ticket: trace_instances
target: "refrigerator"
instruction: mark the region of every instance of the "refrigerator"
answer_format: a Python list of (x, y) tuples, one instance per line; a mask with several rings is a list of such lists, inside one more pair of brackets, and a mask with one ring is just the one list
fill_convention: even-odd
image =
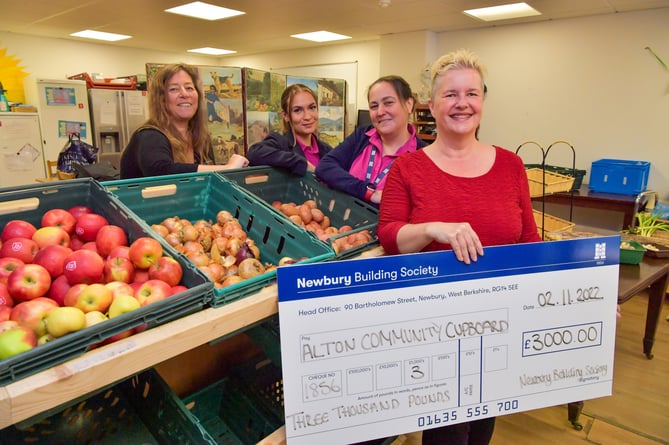
[(81, 139), (89, 144), (93, 144), (86, 83), (82, 80), (61, 80), (27, 77), (24, 82), (25, 101), (36, 106), (38, 111), (42, 141), (43, 152), (45, 160), (57, 160), (58, 155), (68, 141), (68, 135), (72, 133), (79, 133)]
[(148, 119), (148, 104), (146, 91), (93, 88), (88, 90), (88, 94), (94, 145), (99, 148), (101, 154), (120, 153), (128, 143), (133, 132)]
[(0, 155), (2, 159), (0, 163), (0, 187), (15, 187), (35, 183), (35, 179), (46, 178), (46, 168), (43, 154), (38, 113), (0, 112)]

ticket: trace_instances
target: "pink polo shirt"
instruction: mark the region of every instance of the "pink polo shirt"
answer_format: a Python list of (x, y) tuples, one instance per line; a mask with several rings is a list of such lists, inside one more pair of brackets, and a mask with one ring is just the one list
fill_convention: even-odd
[(370, 129), (366, 134), (369, 138), (369, 143), (352, 164), (349, 173), (355, 177), (364, 181), (367, 174), (369, 161), (372, 154), (372, 150), (377, 150), (371, 172), (370, 183), (374, 184), (381, 173), (383, 176), (376, 186), (376, 190), (383, 190), (386, 180), (386, 174), (382, 172), (389, 166), (390, 166), (395, 159), (404, 153), (415, 151), (417, 147), (416, 135), (416, 131), (412, 124), (407, 126), (411, 136), (393, 155), (383, 155), (383, 143), (375, 128)]
[(301, 141), (297, 140), (297, 141), (303, 152), (308, 162), (315, 166), (317, 166), (320, 160), (318, 147), (316, 139), (312, 133), (311, 138), (311, 145), (304, 145)]

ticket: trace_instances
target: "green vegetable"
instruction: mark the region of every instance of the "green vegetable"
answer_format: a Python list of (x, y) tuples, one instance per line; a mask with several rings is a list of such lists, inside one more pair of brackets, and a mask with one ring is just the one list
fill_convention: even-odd
[(641, 212), (636, 214), (637, 226), (632, 229), (631, 232), (637, 235), (650, 237), (657, 231), (669, 231), (669, 224), (664, 220), (659, 219), (658, 217), (646, 212)]

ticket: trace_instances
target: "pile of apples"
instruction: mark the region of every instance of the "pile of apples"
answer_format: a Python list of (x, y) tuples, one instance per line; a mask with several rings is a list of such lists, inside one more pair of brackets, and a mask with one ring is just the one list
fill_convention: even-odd
[(352, 233), (346, 236), (341, 235), (352, 231), (351, 225), (344, 225), (338, 228), (331, 225), (330, 217), (321, 210), (317, 208), (317, 204), (315, 200), (307, 200), (300, 204), (289, 202), (273, 201), (271, 205), (285, 215), (295, 223), (310, 231), (314, 232), (318, 238), (323, 241), (327, 241), (335, 236), (336, 238), (330, 242), (336, 254), (373, 241), (373, 237), (369, 230), (363, 230)]
[[(274, 264), (261, 262), (261, 255), (259, 247), (247, 234), (238, 220), (228, 210), (219, 210), (216, 215), (216, 221), (210, 221), (202, 219), (194, 222), (178, 216), (169, 217), (150, 227), (158, 233), (176, 250), (182, 253), (212, 281), (216, 288), (223, 288), (242, 281), (265, 273), (275, 268)], [(287, 257), (282, 259), (279, 265), (295, 262)]]
[[(139, 237), (129, 244), (125, 229), (110, 223), (103, 215), (96, 213), (88, 206), (75, 206), (68, 209), (55, 208), (44, 212), (39, 228), (26, 220), (15, 219), (6, 223), (0, 234), (0, 360), (8, 358), (54, 339), (121, 315), (186, 290), (180, 283), (183, 275), (182, 265), (175, 259), (164, 254), (161, 242), (148, 236)], [(105, 341), (109, 342), (130, 336), (139, 329), (135, 328), (118, 334)]]

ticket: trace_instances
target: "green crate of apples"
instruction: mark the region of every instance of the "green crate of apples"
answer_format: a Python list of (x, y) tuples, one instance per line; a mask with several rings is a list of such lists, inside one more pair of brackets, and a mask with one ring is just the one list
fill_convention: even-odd
[(202, 309), (209, 304), (214, 289), (206, 276), (179, 255), (162, 239), (153, 235), (150, 229), (92, 178), (0, 189), (0, 376), (0, 384), (8, 383), (64, 362), (100, 345), (118, 340)]

